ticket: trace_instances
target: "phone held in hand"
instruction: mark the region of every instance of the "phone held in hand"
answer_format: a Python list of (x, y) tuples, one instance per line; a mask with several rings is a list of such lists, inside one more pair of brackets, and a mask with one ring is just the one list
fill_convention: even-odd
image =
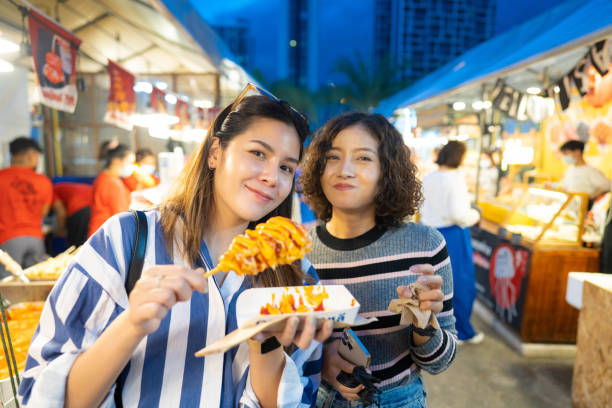
[(349, 388), (354, 388), (360, 385), (365, 387), (358, 393), (361, 402), (363, 406), (368, 406), (374, 403), (377, 399), (380, 391), (376, 385), (380, 380), (365, 370), (371, 364), (371, 356), (354, 332), (349, 327), (343, 331), (338, 348), (339, 355), (349, 362), (356, 365), (351, 374), (341, 371), (336, 378), (339, 383)]
[(362, 366), (365, 368), (369, 367), (372, 357), (351, 328), (345, 328), (342, 334), (338, 348), (339, 355), (347, 361), (358, 366)]

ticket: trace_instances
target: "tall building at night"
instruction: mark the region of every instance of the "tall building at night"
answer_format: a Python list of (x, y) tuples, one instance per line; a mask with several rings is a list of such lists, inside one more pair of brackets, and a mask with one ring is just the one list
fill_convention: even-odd
[(376, 0), (374, 31), (374, 56), (378, 62), (386, 55), (390, 55), (393, 62), (404, 66), (400, 74), (401, 79), (416, 80), (478, 44), (492, 37), (494, 32), (496, 0)]
[(237, 18), (234, 24), (211, 26), (217, 34), (225, 43), (236, 58), (236, 62), (244, 68), (249, 70), (251, 59), (249, 55), (250, 51), (249, 42), (249, 22), (245, 19)]
[(279, 31), (280, 67), (279, 78), (288, 78), (294, 84), (314, 90), (318, 88), (318, 29), (317, 6), (318, 0), (290, 0), (288, 1), (281, 1), (283, 10), (280, 14), (286, 16)]

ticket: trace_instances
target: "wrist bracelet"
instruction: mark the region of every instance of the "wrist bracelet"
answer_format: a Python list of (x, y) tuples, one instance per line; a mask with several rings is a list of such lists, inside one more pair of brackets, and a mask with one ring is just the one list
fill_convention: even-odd
[(413, 332), (421, 336), (432, 337), (434, 336), (437, 330), (437, 329), (432, 326), (429, 326), (425, 328), (420, 328), (413, 325), (411, 325), (411, 332)]
[(282, 346), (281, 345), (275, 336), (272, 336), (261, 343), (261, 354), (265, 354), (274, 350)]

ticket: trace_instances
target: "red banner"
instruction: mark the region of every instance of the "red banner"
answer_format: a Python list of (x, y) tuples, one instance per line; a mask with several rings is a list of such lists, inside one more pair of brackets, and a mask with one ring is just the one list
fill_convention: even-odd
[(179, 117), (179, 121), (174, 127), (174, 129), (179, 130), (185, 129), (190, 126), (189, 108), (189, 104), (185, 101), (179, 98), (178, 97), (175, 107), (175, 116)]
[(197, 107), (197, 123), (196, 127), (198, 128), (207, 130), (221, 110), (221, 108), (217, 107), (209, 108), (205, 108)]
[(76, 72), (76, 61), (77, 51), (81, 43), (80, 39), (53, 21), (30, 8), (28, 18), (29, 31), (35, 70), (37, 75), (41, 96), (41, 101), (45, 106), (72, 113), (75, 109), (77, 101)]
[(132, 130), (132, 116), (135, 112), (135, 94), (134, 90), (135, 76), (112, 61), (108, 59), (108, 70), (111, 83), (108, 103), (104, 121), (127, 130)]
[(155, 113), (168, 114), (165, 99), (166, 93), (160, 89), (154, 86), (150, 95), (151, 108)]

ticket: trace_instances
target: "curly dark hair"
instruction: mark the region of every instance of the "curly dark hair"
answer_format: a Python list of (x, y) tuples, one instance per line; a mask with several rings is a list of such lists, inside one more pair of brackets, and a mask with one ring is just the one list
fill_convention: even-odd
[(378, 190), (374, 199), (377, 224), (386, 228), (399, 226), (406, 216), (415, 214), (422, 201), (421, 184), (417, 177), (417, 167), (411, 160), (411, 154), (409, 148), (404, 144), (402, 136), (399, 132), (384, 116), (377, 114), (368, 114), (356, 112), (349, 112), (333, 118), (326, 123), (316, 134), (306, 153), (303, 172), (300, 179), (306, 201), (311, 207), (320, 220), (330, 221), (332, 213), (332, 206), (324, 194), (321, 184), (321, 180), (326, 164), (326, 154), (331, 149), (333, 141), (339, 132), (352, 126), (361, 126), (371, 134), (379, 142), (378, 151), (381, 174)]

